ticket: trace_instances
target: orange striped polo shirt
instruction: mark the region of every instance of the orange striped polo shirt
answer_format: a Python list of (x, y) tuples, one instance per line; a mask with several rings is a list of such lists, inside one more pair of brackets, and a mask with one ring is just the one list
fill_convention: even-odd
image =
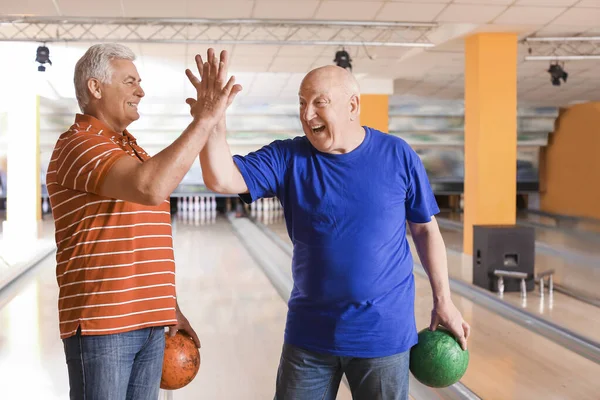
[(48, 167), (47, 184), (55, 225), (55, 237), (57, 246), (56, 273), (59, 290), (58, 306), (61, 338), (66, 338), (76, 333), (79, 326), (83, 335), (95, 335), (117, 333), (153, 326), (172, 325), (176, 323), (175, 271), (169, 200), (158, 206), (147, 206), (97, 195), (106, 175), (119, 158), (125, 156), (136, 157), (144, 162), (150, 156), (136, 143), (136, 139), (126, 131), (122, 134), (113, 131), (98, 119), (87, 115), (77, 114), (74, 125), (58, 139)]

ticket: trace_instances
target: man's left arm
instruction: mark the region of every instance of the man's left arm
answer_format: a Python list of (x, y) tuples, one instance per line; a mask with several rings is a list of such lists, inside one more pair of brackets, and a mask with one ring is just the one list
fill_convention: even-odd
[(420, 260), (429, 278), (433, 294), (433, 306), (430, 329), (435, 330), (440, 323), (454, 334), (463, 349), (467, 349), (467, 342), (470, 332), (470, 327), (452, 301), (449, 284), (446, 248), (436, 219), (432, 216), (429, 222), (421, 223), (407, 222)]

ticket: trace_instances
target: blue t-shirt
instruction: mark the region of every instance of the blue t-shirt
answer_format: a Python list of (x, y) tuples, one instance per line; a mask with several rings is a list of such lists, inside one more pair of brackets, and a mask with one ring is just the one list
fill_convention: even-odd
[(249, 189), (249, 193), (240, 197), (247, 203), (266, 197), (278, 197), (283, 207), (288, 232), (293, 245), (292, 271), (294, 284), (289, 301), (285, 335), (286, 342), (312, 351), (342, 356), (367, 357), (381, 357), (405, 351), (418, 342), (414, 313), (414, 295), (413, 261), (406, 235), (406, 220), (418, 223), (428, 222), (439, 210), (420, 159), (405, 141), (366, 126), (365, 139), (355, 150), (344, 154), (326, 154), (315, 149), (305, 136), (276, 141), (243, 157), (236, 154), (234, 159)]

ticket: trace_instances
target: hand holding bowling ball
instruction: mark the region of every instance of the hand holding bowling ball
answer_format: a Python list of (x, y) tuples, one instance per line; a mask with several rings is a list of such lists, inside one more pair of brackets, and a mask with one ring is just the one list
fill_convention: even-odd
[(469, 359), (469, 351), (463, 349), (449, 330), (438, 326), (434, 332), (427, 327), (418, 333), (418, 343), (410, 349), (410, 371), (417, 380), (426, 386), (440, 388), (449, 386), (459, 381), (467, 370)]
[(431, 317), (430, 330), (435, 330), (440, 325), (444, 326), (448, 330), (449, 330), (461, 346), (463, 350), (467, 350), (467, 343), (470, 333), (470, 326), (463, 318), (460, 312), (451, 300), (447, 299), (443, 301), (434, 301), (434, 306), (432, 310)]
[(174, 390), (182, 388), (191, 382), (195, 377), (200, 367), (200, 354), (193, 339), (179, 330), (172, 338), (165, 332), (165, 346), (162, 373), (160, 388), (167, 390)]

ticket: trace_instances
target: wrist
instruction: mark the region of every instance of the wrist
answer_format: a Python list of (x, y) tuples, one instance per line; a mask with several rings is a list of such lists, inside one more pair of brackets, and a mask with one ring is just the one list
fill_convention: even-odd
[(446, 304), (451, 303), (451, 295), (449, 291), (443, 291), (445, 292), (438, 293), (434, 293), (433, 296), (433, 300), (434, 306), (442, 306)]
[(213, 132), (216, 126), (215, 122), (211, 119), (205, 118), (194, 118), (192, 122), (191, 122), (189, 126), (192, 131), (200, 133), (205, 133), (209, 134)]
[(226, 122), (224, 117), (220, 119), (219, 119), (217, 123), (215, 125), (215, 132), (218, 133), (224, 134), (226, 130)]

